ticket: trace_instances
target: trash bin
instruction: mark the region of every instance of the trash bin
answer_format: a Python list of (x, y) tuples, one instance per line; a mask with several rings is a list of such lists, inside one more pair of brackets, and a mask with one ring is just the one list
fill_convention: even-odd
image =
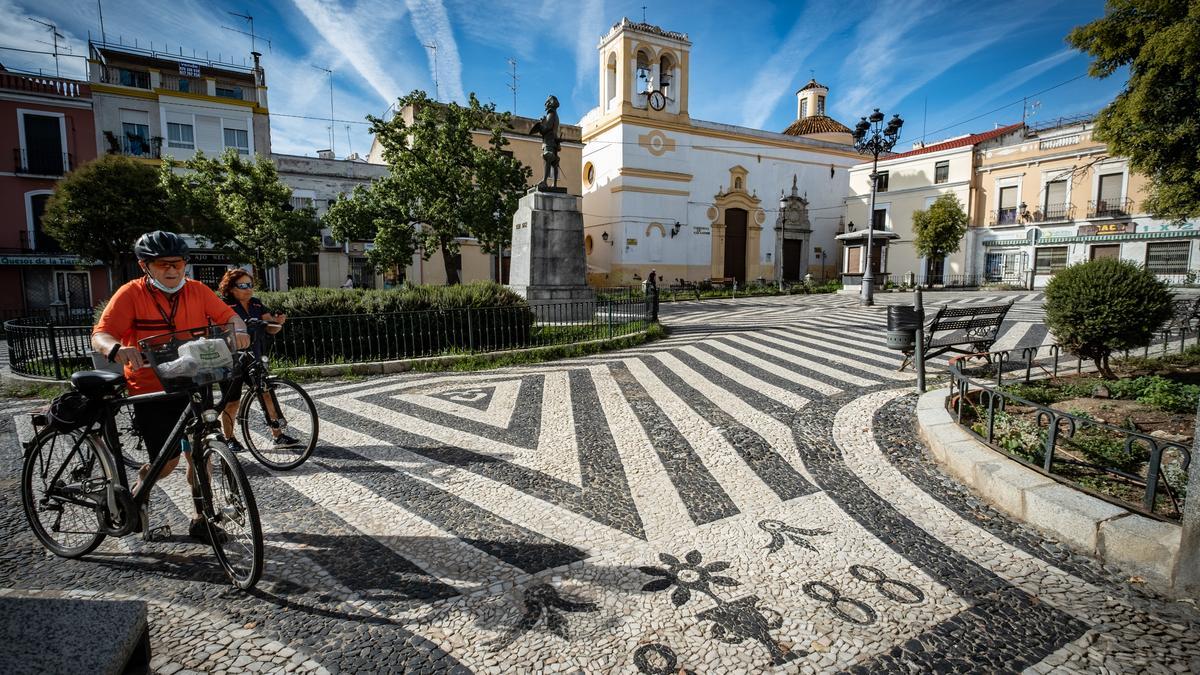
[(920, 324), (920, 319), (916, 309), (910, 306), (889, 306), (887, 310), (887, 325), (886, 344), (888, 348), (903, 351), (911, 351), (915, 345), (915, 334)]

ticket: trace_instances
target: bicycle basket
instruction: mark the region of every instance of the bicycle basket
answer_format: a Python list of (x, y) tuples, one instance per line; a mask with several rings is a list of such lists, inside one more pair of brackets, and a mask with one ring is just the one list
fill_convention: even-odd
[(45, 415), (47, 425), (59, 432), (68, 432), (85, 427), (95, 421), (100, 411), (101, 406), (98, 401), (90, 398), (77, 391), (67, 391), (52, 400)]
[(236, 350), (233, 331), (227, 326), (212, 326), (202, 328), (183, 330), (151, 337), (139, 341), (139, 346), (166, 392), (185, 391), (231, 379), (234, 373), (235, 363), (233, 354)]

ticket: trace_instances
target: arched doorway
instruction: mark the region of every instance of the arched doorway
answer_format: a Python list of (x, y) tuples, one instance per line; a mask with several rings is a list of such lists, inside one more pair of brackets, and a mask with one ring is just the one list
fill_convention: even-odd
[(738, 208), (730, 208), (725, 210), (725, 235), (724, 272), (725, 276), (737, 279), (739, 285), (745, 283), (746, 275), (746, 255), (748, 214), (746, 210)]

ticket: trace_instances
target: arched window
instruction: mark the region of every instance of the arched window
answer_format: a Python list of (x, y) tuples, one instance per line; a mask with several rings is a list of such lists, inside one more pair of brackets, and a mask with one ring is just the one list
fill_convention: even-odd
[(609, 55), (609, 57), (606, 69), (605, 80), (605, 100), (607, 108), (611, 108), (615, 102), (617, 95), (616, 87), (617, 77), (617, 58), (615, 53)]
[(593, 239), (590, 234), (585, 237), (585, 255), (591, 255), (593, 251)]
[(669, 94), (674, 72), (674, 64), (673, 60), (669, 54), (665, 54), (660, 58), (659, 69), (659, 89), (665, 96)]
[(650, 57), (645, 51), (639, 50), (636, 55), (636, 71), (635, 86), (637, 92), (644, 92), (650, 90), (651, 86), (651, 79)]
[(734, 183), (734, 188), (738, 190), (743, 189), (743, 182), (741, 177), (736, 177)]

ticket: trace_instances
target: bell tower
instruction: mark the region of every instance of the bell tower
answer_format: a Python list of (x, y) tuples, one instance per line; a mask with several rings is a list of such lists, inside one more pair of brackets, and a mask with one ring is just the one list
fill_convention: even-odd
[(600, 86), (600, 116), (629, 115), (662, 119), (688, 116), (688, 71), (691, 42), (686, 34), (669, 31), (647, 23), (638, 23), (623, 17), (621, 22), (614, 24), (599, 44)]

